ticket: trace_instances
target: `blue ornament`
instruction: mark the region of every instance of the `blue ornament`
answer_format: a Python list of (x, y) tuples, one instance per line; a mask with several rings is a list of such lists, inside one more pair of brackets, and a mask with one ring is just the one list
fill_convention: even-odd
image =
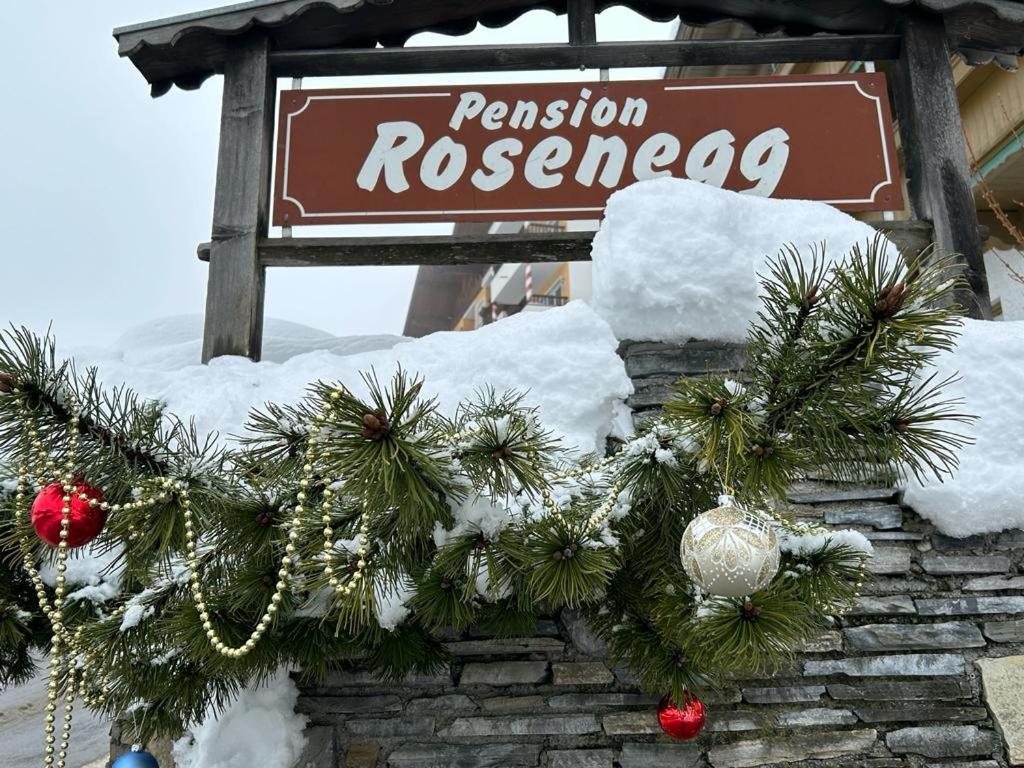
[(119, 757), (112, 763), (111, 768), (159, 768), (158, 762), (152, 754), (144, 750), (142, 751), (131, 751), (124, 754)]

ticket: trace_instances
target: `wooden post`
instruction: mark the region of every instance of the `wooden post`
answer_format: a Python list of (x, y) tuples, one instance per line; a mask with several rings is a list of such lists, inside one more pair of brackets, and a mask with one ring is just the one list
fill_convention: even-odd
[(265, 280), (265, 269), (260, 263), (257, 247), (260, 239), (268, 234), (269, 199), (276, 81), (271, 72), (268, 39), (262, 35), (254, 35), (240, 41), (238, 50), (225, 66), (220, 138), (204, 331), (203, 362), (222, 355), (240, 355), (258, 361), (261, 353)]
[(942, 16), (907, 10), (905, 14), (902, 52), (893, 70), (895, 102), (904, 152), (912, 215), (932, 221), (937, 248), (944, 254), (955, 254), (968, 285), (957, 292), (956, 299), (972, 317), (990, 319), (991, 309), (971, 178), (945, 28)]

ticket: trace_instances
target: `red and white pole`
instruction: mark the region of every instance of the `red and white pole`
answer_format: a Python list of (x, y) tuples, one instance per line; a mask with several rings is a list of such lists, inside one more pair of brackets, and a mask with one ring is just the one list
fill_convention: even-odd
[(529, 304), (533, 295), (533, 275), (532, 264), (527, 263), (524, 270), (525, 290), (526, 303)]

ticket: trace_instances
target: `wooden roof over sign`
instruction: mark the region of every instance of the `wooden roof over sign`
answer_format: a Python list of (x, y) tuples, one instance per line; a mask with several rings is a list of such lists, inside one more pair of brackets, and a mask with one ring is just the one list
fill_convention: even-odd
[[(121, 55), (130, 59), (150, 83), (155, 97), (175, 86), (195, 89), (208, 77), (222, 70), (238, 36), (258, 27), (266, 31), (275, 50), (284, 51), (330, 48), (402, 47), (413, 34), (429, 31), (458, 35), (470, 32), (478, 23), (501, 28), (530, 10), (543, 9), (563, 14), (570, 0), (285, 0), (254, 0), (176, 17), (122, 27), (114, 30)], [(974, 65), (994, 60), (1006, 67), (1015, 68), (1017, 56), (1024, 52), (1024, 0), (597, 0), (598, 9), (616, 5), (628, 7), (649, 18), (662, 21), (677, 19), (695, 26), (731, 19), (743, 21), (759, 33), (782, 32), (789, 35), (838, 34), (875, 34), (897, 31), (901, 15), (914, 8), (944, 15), (951, 46)]]

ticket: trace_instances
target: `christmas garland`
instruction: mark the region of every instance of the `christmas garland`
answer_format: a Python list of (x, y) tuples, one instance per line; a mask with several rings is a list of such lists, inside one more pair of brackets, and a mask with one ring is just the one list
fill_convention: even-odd
[[(921, 376), (931, 356), (953, 344), (956, 324), (944, 262), (894, 259), (879, 240), (835, 266), (784, 253), (763, 283), (764, 310), (750, 334), (744, 381), (711, 377), (679, 381), (661, 419), (605, 457), (574, 457), (561, 449), (520, 395), (484, 391), (446, 418), (421, 394), (422, 382), (400, 371), (386, 386), (366, 375), (364, 398), (340, 384), (315, 383), (304, 402), (253, 412), (246, 437), (226, 448), (127, 390), (109, 391), (55, 358), (52, 340), (13, 330), (0, 343), (0, 461), (14, 467), (14, 489), (0, 505), (5, 568), (0, 569), (0, 659), (11, 659), (4, 680), (28, 674), (27, 648), (49, 643), (51, 672), (46, 720), (45, 768), (65, 766), (75, 697), (112, 717), (126, 717), (136, 740), (177, 732), (286, 663), (312, 678), (354, 663), (389, 679), (438, 668), (448, 659), (439, 635), (478, 626), (501, 636), (527, 632), (537, 616), (567, 606), (581, 610), (617, 658), (626, 662), (646, 689), (666, 694), (658, 713), (665, 731), (680, 739), (695, 736), (704, 722), (700, 693), (739, 673), (768, 674), (855, 602), (870, 548), (860, 535), (793, 524), (780, 503), (792, 482), (812, 470), (843, 480), (952, 472), (962, 439), (946, 426), (966, 418), (942, 397), (942, 384)], [(88, 553), (116, 553), (124, 594), (97, 607), (68, 600), (66, 573), (70, 551), (91, 542)], [(45, 583), (41, 562), (54, 567), (53, 585)], [(65, 716), (59, 737), (55, 724), (61, 699)]]

